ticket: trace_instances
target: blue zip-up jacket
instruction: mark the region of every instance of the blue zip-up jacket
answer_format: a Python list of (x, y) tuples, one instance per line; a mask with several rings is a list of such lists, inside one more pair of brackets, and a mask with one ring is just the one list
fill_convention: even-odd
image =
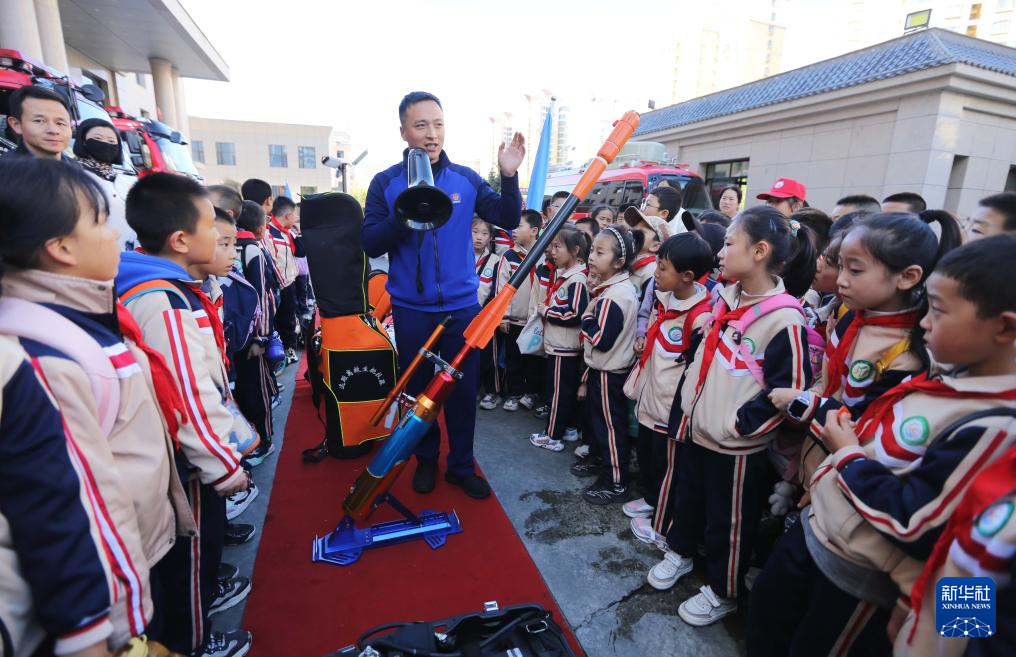
[(522, 203), (517, 176), (501, 178), (501, 194), (496, 193), (484, 179), (467, 167), (451, 163), (444, 150), (433, 167), (435, 185), (452, 197), (453, 211), (450, 220), (436, 231), (416, 232), (401, 225), (394, 217), (394, 201), (407, 187), (406, 161), (408, 153), (407, 148), (403, 154), (403, 161), (374, 176), (366, 198), (364, 223), (361, 234), (362, 246), (369, 257), (377, 257), (388, 253), (390, 266), (387, 287), (393, 304), (424, 312), (439, 312), (465, 309), (477, 304), (478, 279), (471, 239), (472, 220), (475, 213), (485, 220), (507, 230), (512, 230), (519, 225)]

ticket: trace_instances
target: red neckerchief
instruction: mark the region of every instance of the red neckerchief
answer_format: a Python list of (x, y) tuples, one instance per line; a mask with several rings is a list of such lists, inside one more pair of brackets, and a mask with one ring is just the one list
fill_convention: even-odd
[[(740, 319), (753, 305), (746, 305), (731, 311), (726, 309), (722, 315), (714, 320), (711, 328), (705, 340), (703, 358), (694, 395), (696, 399), (701, 390), (718, 347), (722, 332), (728, 321)], [(727, 307), (721, 298), (717, 310)]]
[(223, 324), (218, 311), (221, 306), (212, 301), (199, 285), (193, 284), (188, 284), (191, 290), (195, 292), (201, 304), (202, 308), (206, 313), (213, 330), (214, 339), (219, 350), (227, 370), (229, 369), (229, 360), (226, 354), (226, 349)]
[(482, 273), (483, 268), (489, 260), (492, 254), (490, 251), (486, 251), (479, 256), (477, 256), (475, 261), (476, 273), (478, 274)]
[[(697, 309), (702, 308), (707, 311), (711, 305), (707, 296), (687, 310), (664, 309), (661, 303), (657, 299), (657, 318), (647, 331), (646, 342), (640, 358), (640, 366), (644, 366), (652, 352), (656, 342), (660, 336), (663, 322), (678, 318), (686, 314), (693, 314)], [(685, 329), (682, 339), (685, 349), (690, 339), (689, 331)]]
[(638, 259), (634, 262), (632, 266), (632, 270), (638, 270), (657, 260), (657, 257), (654, 255), (647, 255)]
[(826, 381), (823, 396), (830, 396), (840, 387), (848, 366), (847, 360), (852, 346), (861, 327), (866, 326), (880, 326), (903, 329), (914, 327), (919, 319), (916, 312), (911, 312), (889, 315), (880, 315), (866, 316), (862, 310), (858, 310), (855, 314), (851, 322), (835, 347), (829, 344), (826, 349), (826, 354), (828, 366), (828, 377)]
[(911, 393), (919, 392), (932, 396), (963, 399), (999, 399), (1016, 401), (1016, 389), (1000, 392), (981, 392), (956, 390), (939, 379), (929, 379), (925, 371), (897, 385), (872, 402), (857, 421), (856, 428), (860, 444), (864, 445), (874, 438), (879, 426), (883, 426), (883, 431), (892, 431), (893, 414), (892, 409), (895, 404)]
[(187, 422), (186, 408), (172, 374), (163, 356), (144, 342), (142, 332), (133, 317), (121, 302), (116, 301), (116, 312), (121, 334), (143, 351), (148, 360), (156, 399), (175, 447), (179, 449), (178, 431), (180, 424)]
[(553, 296), (557, 291), (564, 284), (567, 279), (567, 277), (562, 276), (558, 278), (556, 266), (548, 261), (547, 265), (549, 269), (548, 288), (544, 304), (549, 306)]
[[(946, 560), (954, 540), (963, 540), (964, 535), (968, 533), (979, 515), (993, 503), (1010, 492), (1016, 479), (1016, 445), (1011, 447), (998, 459), (979, 473), (969, 486), (959, 504), (953, 512), (945, 528), (937, 540), (932, 553), (926, 562), (922, 571), (912, 588), (910, 598), (911, 605), (918, 622), (925, 592)], [(907, 639), (908, 643), (912, 642), (917, 626), (916, 620)]]
[(295, 242), (289, 230), (281, 225), (273, 215), (269, 215), (271, 225), (278, 229), (286, 239), (291, 252), (295, 254)]
[(255, 235), (252, 232), (244, 230), (238, 230), (237, 235), (237, 239), (245, 239), (243, 238), (251, 239), (256, 241), (257, 239)]

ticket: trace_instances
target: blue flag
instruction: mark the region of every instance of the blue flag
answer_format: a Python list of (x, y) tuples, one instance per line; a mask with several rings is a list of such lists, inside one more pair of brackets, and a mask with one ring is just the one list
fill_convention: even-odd
[(285, 185), (285, 195), (291, 199), (295, 199), (294, 198), (292, 191), (288, 182)]
[(541, 211), (544, 195), (552, 137), (553, 103), (549, 107), (541, 135), (539, 146), (536, 155), (536, 159), (531, 173), (527, 195), (527, 209)]

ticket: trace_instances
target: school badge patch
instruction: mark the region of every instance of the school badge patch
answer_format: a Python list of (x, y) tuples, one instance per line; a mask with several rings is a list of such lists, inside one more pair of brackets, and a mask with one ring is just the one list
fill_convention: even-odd
[(864, 382), (868, 380), (873, 376), (875, 369), (874, 364), (866, 360), (858, 360), (851, 363), (850, 374), (850, 379), (856, 382)]
[(902, 441), (908, 445), (915, 446), (919, 446), (926, 442), (929, 436), (929, 425), (926, 419), (922, 416), (912, 416), (903, 420), (900, 424), (899, 434)]
[(668, 337), (671, 342), (675, 344), (681, 344), (683, 341), (683, 329), (679, 327), (672, 327), (668, 332)]
[(977, 533), (984, 537), (990, 538), (999, 532), (1009, 521), (1013, 514), (1014, 508), (1013, 502), (1007, 500), (994, 504), (984, 511), (978, 519), (975, 526)]

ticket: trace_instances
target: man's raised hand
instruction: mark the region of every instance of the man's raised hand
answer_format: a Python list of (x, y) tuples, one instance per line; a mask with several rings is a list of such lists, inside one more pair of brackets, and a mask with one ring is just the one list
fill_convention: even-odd
[(498, 153), (498, 158), (501, 174), (507, 177), (513, 177), (517, 172), (525, 156), (525, 139), (521, 132), (516, 132), (513, 138), (509, 144), (502, 143), (499, 148)]

